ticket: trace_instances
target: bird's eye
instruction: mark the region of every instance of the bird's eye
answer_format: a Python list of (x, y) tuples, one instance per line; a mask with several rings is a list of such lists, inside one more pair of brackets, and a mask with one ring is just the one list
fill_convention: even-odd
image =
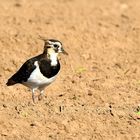
[(56, 44), (54, 44), (54, 47), (56, 48), (60, 47)]

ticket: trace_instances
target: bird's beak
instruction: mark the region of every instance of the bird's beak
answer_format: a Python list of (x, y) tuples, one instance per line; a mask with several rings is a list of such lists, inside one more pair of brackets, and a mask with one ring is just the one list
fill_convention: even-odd
[(68, 53), (63, 49), (65, 48), (61, 48), (62, 53), (66, 55), (68, 55)]

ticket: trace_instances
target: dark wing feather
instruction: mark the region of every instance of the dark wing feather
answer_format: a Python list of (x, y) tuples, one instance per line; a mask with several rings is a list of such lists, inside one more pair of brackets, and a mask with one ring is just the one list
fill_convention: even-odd
[(13, 85), (17, 83), (20, 83), (28, 81), (27, 80), (30, 76), (30, 75), (32, 72), (36, 67), (34, 64), (35, 60), (33, 58), (31, 61), (31, 59), (27, 61), (26, 61), (16, 73), (10, 78), (9, 79), (7, 83), (5, 84), (8, 86)]

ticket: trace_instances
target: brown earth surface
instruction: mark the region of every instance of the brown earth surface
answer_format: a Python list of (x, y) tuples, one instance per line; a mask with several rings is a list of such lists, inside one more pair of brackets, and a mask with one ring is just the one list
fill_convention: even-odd
[[(140, 140), (140, 53), (140, 0), (52, 0), (0, 0), (0, 89), (0, 140)], [(38, 39), (39, 35), (49, 38), (59, 39), (63, 44), (70, 56), (60, 55), (61, 67), (61, 71), (56, 81), (45, 90), (45, 99), (37, 102), (35, 106), (32, 104), (31, 91), (22, 85), (18, 85), (7, 87), (5, 84), (10, 76), (15, 73), (20, 66), (28, 59), (41, 53), (43, 49), (43, 41)]]

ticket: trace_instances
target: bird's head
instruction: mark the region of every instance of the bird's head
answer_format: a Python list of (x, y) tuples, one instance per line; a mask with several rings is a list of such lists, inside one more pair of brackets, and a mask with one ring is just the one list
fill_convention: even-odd
[(68, 54), (64, 49), (62, 44), (59, 40), (51, 39), (44, 39), (45, 44), (44, 47), (44, 53), (57, 53), (55, 54), (62, 53), (68, 55)]

